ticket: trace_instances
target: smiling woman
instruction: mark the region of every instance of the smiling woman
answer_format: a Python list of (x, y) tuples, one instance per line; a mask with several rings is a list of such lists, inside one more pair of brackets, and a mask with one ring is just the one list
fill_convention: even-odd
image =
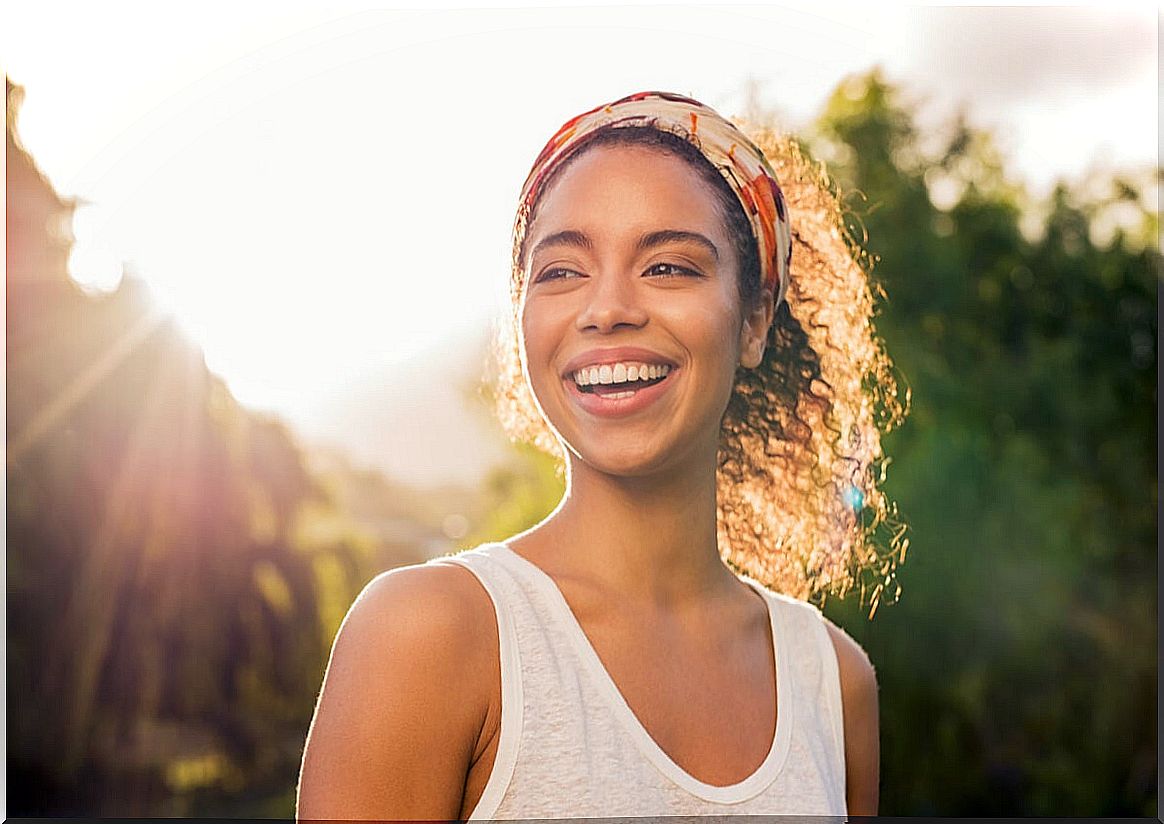
[(380, 575), (356, 600), (336, 640), (304, 756), (298, 801), (300, 819), (504, 819), (721, 814), (872, 815), (878, 798), (877, 695), (872, 666), (860, 648), (805, 599), (849, 590), (871, 572), (882, 586), (892, 581), (893, 559), (877, 552), (871, 532), (893, 512), (878, 486), (882, 459), (876, 413), (891, 424), (903, 418), (889, 361), (871, 328), (872, 300), (865, 272), (844, 239), (837, 200), (821, 174), (786, 141), (760, 137), (784, 172), (788, 200), (765, 153), (735, 126), (696, 101), (668, 93), (638, 93), (567, 122), (540, 154), (523, 190), (514, 235), (512, 335), (502, 347), (500, 414), (509, 431), (561, 456), (567, 491), (553, 514), (520, 535), (454, 556)]

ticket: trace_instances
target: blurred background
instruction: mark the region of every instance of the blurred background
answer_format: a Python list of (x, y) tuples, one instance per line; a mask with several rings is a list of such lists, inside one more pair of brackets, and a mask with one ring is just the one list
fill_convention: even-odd
[(543, 517), (562, 493), (550, 460), (504, 440), (489, 413), (484, 354), (492, 323), (505, 310), (509, 233), (519, 187), (542, 142), (570, 115), (638, 89), (659, 88), (690, 94), (721, 110), (795, 132), (849, 195), (851, 229), (878, 259), (872, 277), (887, 293), (877, 324), (912, 391), (913, 415), (887, 438), (888, 490), (911, 529), (900, 600), (869, 615), (858, 602), (829, 600), (825, 611), (864, 645), (879, 672), (883, 815), (1158, 815), (1157, 418), (1159, 250), (1158, 13), (1152, 9), (782, 6), (397, 11), (311, 4), (167, 7), (43, 3), (6, 11), (0, 53), (6, 75), (7, 815), (17, 816), (290, 816), (306, 730), (333, 636), (354, 595), (378, 572), (512, 534)]

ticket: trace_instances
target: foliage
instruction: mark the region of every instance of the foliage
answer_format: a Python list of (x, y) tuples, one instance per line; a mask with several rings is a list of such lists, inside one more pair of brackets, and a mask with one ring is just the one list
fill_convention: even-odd
[(321, 536), (317, 521), (335, 508), (284, 423), (243, 410), (176, 328), (153, 309), (141, 283), (128, 276), (116, 292), (102, 297), (83, 293), (65, 270), (72, 203), (59, 199), (18, 141), (14, 124), (19, 90), (9, 84), (7, 330), (8, 417), (7, 509), (9, 812), (36, 816), (185, 815), (216, 809), (265, 815), (261, 800), (240, 809), (238, 799), (272, 797), (284, 817), (315, 696), (339, 617), (385, 556), (373, 557), (349, 518)]
[(822, 115), (814, 144), (852, 205), (850, 228), (879, 260), (873, 273), (888, 295), (878, 326), (913, 390), (912, 422), (886, 441), (893, 459), (889, 485), (912, 527), (912, 556), (900, 573), (902, 600), (867, 623), (847, 604), (832, 603), (829, 611), (863, 643), (878, 669), (882, 693), (883, 811), (887, 814), (998, 815), (1156, 815), (1156, 414), (1158, 218), (1143, 201), (1158, 174), (1057, 187), (1032, 233), (1029, 218), (1036, 210), (1021, 188), (1008, 182), (989, 135), (955, 121), (937, 150), (929, 154), (899, 91), (874, 72), (844, 82)]

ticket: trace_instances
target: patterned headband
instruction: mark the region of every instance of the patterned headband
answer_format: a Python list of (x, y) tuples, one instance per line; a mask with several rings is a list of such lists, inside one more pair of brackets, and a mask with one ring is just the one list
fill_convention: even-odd
[(598, 131), (612, 128), (644, 126), (675, 134), (691, 143), (722, 175), (738, 198), (749, 221), (759, 249), (761, 284), (773, 291), (775, 306), (779, 307), (787, 292), (791, 257), (791, 233), (785, 201), (774, 172), (760, 149), (733, 124), (702, 103), (676, 94), (660, 92), (640, 92), (574, 117), (563, 125), (541, 151), (522, 189), (517, 226), (524, 227), (541, 186), (557, 166)]

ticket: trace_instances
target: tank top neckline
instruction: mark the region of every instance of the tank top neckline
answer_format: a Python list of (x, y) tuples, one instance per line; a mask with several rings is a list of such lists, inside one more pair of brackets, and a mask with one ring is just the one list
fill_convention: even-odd
[(590, 672), (616, 718), (649, 762), (665, 777), (697, 797), (717, 803), (739, 803), (756, 796), (772, 783), (783, 769), (790, 748), (795, 701), (791, 669), (781, 642), (783, 635), (782, 621), (773, 599), (757, 581), (742, 575), (738, 577), (756, 590), (763, 599), (768, 611), (776, 670), (776, 728), (766, 757), (751, 775), (734, 784), (720, 786), (701, 781), (679, 766), (655, 741), (632, 710), (596, 652), (554, 579), (534, 563), (515, 552), (505, 543), (497, 542), (480, 548), (494, 547), (497, 551), (489, 553), (533, 584), (545, 597), (547, 602), (556, 613), (584, 667)]

